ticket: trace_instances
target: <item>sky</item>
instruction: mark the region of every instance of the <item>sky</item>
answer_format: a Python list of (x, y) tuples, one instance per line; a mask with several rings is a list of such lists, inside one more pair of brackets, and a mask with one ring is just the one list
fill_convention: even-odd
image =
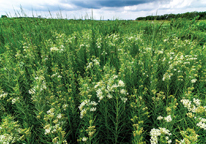
[(107, 19), (113, 20), (117, 19), (122, 20), (134, 20), (138, 17), (144, 17), (150, 15), (154, 15), (175, 14), (189, 12), (197, 11), (199, 12), (206, 11), (206, 0), (0, 0), (0, 15), (6, 15), (10, 17), (19, 17), (19, 16), (23, 17), (27, 16), (28, 17), (36, 17), (40, 16), (43, 18), (53, 18), (57, 19), (61, 18), (68, 19), (86, 19), (105, 20), (109, 20)]

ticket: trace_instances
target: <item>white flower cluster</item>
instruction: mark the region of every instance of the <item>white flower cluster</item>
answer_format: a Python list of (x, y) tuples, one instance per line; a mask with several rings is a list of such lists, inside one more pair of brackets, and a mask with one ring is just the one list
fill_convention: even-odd
[[(191, 101), (190, 101), (187, 99), (182, 99), (181, 102), (183, 103), (184, 107), (188, 108), (188, 110), (193, 112), (194, 114), (200, 105), (201, 103), (199, 99), (197, 99), (193, 98), (193, 102), (198, 106), (197, 109), (193, 104), (191, 107)], [(206, 123), (205, 125), (206, 119), (200, 117), (199, 120), (200, 118), (200, 122), (196, 124), (198, 125), (196, 126), (200, 126), (199, 127), (204, 129), (205, 131), (206, 129)], [(206, 110), (206, 106), (204, 106), (205, 112)], [(196, 118), (195, 116), (194, 118)]]
[(56, 77), (54, 76), (58, 75), (58, 78), (62, 78), (62, 76), (60, 75), (57, 74), (59, 73), (54, 73), (56, 74), (51, 75), (51, 78)]
[(8, 134), (3, 134), (5, 135), (0, 135), (0, 142), (3, 144), (9, 144), (9, 142), (10, 142), (14, 143), (15, 141), (13, 138), (13, 136)]
[(103, 54), (107, 55), (107, 53), (108, 52), (104, 51), (100, 54), (103, 55), (105, 55)]
[[(124, 95), (128, 94), (125, 89), (121, 89), (118, 91), (117, 87), (124, 87), (125, 85), (123, 81), (121, 80), (119, 80), (118, 85), (113, 83), (115, 82), (114, 80), (119, 76), (115, 75), (112, 77), (108, 80), (107, 86), (105, 86), (105, 81), (104, 83), (101, 79), (101, 81), (96, 83), (96, 86), (94, 81), (93, 85), (94, 83), (94, 89), (96, 89), (97, 96), (99, 99), (98, 103), (99, 102), (104, 98), (104, 94), (106, 93), (106, 94), (109, 99), (113, 98), (112, 94), (110, 93), (113, 92), (119, 92), (119, 93)], [(85, 100), (81, 103), (79, 107), (80, 111), (80, 118), (82, 118), (86, 115), (87, 111), (88, 110), (90, 105), (96, 106), (98, 104), (94, 101), (90, 102), (91, 101), (87, 99)], [(120, 96), (121, 100), (125, 103), (127, 100), (127, 98), (123, 97)], [(96, 111), (96, 107), (92, 107), (91, 109), (90, 107), (90, 111)], [(106, 77), (109, 77), (108, 73), (107, 75), (106, 73)], [(85, 108), (85, 106), (86, 104), (87, 108)]]
[(61, 54), (63, 52), (65, 47), (62, 45), (61, 44), (60, 48), (55, 47), (51, 47), (50, 49), (51, 53), (53, 51), (59, 51)]
[(18, 99), (19, 101), (19, 97), (12, 99), (12, 104), (14, 104)]
[(90, 62), (87, 67), (87, 69), (91, 68), (93, 65), (94, 62), (94, 65), (98, 65), (99, 67), (99, 61), (96, 59), (94, 59), (93, 62)]
[[(167, 122), (171, 122), (172, 120), (171, 115), (168, 116), (163, 118), (167, 121)], [(163, 119), (162, 115), (161, 117), (160, 115), (157, 119), (159, 120)]]
[(3, 97), (4, 98), (9, 94), (7, 93), (2, 92), (4, 93), (0, 94), (0, 99)]
[(206, 130), (206, 119), (202, 118), (200, 122), (196, 124), (198, 125), (196, 126), (198, 126), (203, 129)]
[[(174, 74), (172, 73), (168, 73), (171, 72), (173, 70), (179, 72), (177, 73), (183, 72), (174, 68), (175, 66), (179, 67), (180, 65), (183, 66), (188, 67), (191, 63), (190, 61), (194, 60), (193, 61), (197, 60), (197, 55), (191, 56), (193, 55), (185, 55), (185, 56), (180, 53), (181, 54), (177, 54), (174, 58), (174, 52), (170, 52), (170, 55), (173, 55), (173, 57), (170, 57), (170, 60), (174, 60), (171, 62), (172, 61), (167, 62), (171, 65), (169, 65), (169, 69), (167, 71), (163, 76), (163, 79), (161, 80), (165, 81), (166, 79), (170, 79), (170, 77)], [(194, 83), (198, 80), (193, 76), (191, 77), (190, 75), (189, 78), (191, 78), (191, 83)], [(192, 72), (195, 72), (196, 71), (195, 66), (192, 66)], [(179, 81), (183, 81), (183, 77), (179, 79), (177, 80)], [(165, 59), (164, 57), (163, 62)], [(181, 77), (180, 75), (179, 77)]]
[(165, 73), (163, 76), (162, 80), (165, 81), (166, 80), (170, 80), (170, 79), (173, 74), (173, 73), (168, 74), (170, 73)]
[[(89, 100), (84, 100), (80, 105), (78, 108), (79, 108), (81, 112), (80, 113), (80, 118), (83, 118), (86, 113), (87, 110), (90, 105), (95, 106), (98, 104), (94, 101), (89, 102), (91, 101)], [(93, 107), (89, 110), (92, 111), (96, 111), (96, 107)], [(86, 109), (84, 108), (83, 110), (83, 108), (86, 104), (87, 108)]]
[(99, 39), (98, 37), (96, 44), (98, 49), (99, 48), (101, 47), (102, 40), (101, 36)]
[(192, 78), (191, 83), (195, 83), (197, 80), (198, 79), (193, 79)]
[[(101, 87), (102, 88), (97, 88), (99, 89), (95, 92), (97, 92), (97, 96), (99, 99), (98, 103), (99, 102), (103, 99), (103, 96), (104, 98), (102, 90), (106, 91), (104, 92), (107, 93), (107, 96), (110, 100), (112, 97), (111, 92), (115, 92), (115, 89), (119, 87), (124, 87), (125, 85), (123, 81), (121, 80), (119, 80), (118, 85), (116, 84), (112, 84), (114, 83), (114, 79), (115, 79), (119, 76), (115, 75), (114, 74), (113, 78), (110, 78), (108, 84), (107, 82), (107, 89), (105, 89), (106, 86), (102, 86), (101, 85), (105, 84), (102, 82), (103, 81), (96, 83), (98, 84), (94, 86), (95, 90), (97, 87), (101, 86)], [(125, 89), (122, 89), (121, 88), (120, 93), (125, 95), (127, 94)], [(120, 97), (123, 102), (124, 100), (124, 104), (127, 100), (127, 98), (124, 98)]]
[[(160, 133), (165, 133), (166, 134), (170, 136), (171, 135), (172, 135), (169, 130), (168, 130), (164, 128), (159, 127), (159, 129), (154, 129), (154, 128), (150, 131), (151, 139), (150, 140), (151, 144), (157, 144), (158, 142), (157, 136), (160, 136), (162, 134)], [(172, 143), (172, 141), (167, 139), (169, 139), (169, 138), (167, 135), (166, 139), (168, 140), (168, 143)]]
[(83, 137), (82, 141), (87, 141), (88, 138), (84, 137)]
[(66, 109), (68, 106), (68, 104), (65, 104), (61, 107), (65, 110), (63, 111), (66, 111)]
[[(61, 129), (61, 125), (62, 125), (66, 122), (60, 121), (56, 121), (58, 122), (54, 125), (56, 126), (52, 126), (49, 124), (44, 127), (45, 131), (45, 136), (47, 134), (56, 132), (60, 127)], [(55, 110), (56, 109), (52, 108), (51, 109), (47, 111), (47, 114), (51, 115), (49, 116), (54, 116), (55, 115), (54, 112)], [(62, 114), (58, 114), (56, 117), (59, 119), (63, 118), (62, 117)]]
[(193, 104), (193, 108), (191, 108), (191, 101), (190, 101), (187, 99), (182, 99), (181, 102), (183, 103), (184, 107), (188, 108), (190, 112), (191, 111), (196, 112), (196, 108)]
[(44, 80), (45, 78), (42, 76), (38, 77), (35, 77), (36, 82), (40, 82), (39, 86), (38, 84), (32, 88), (28, 91), (29, 93), (30, 94), (34, 96), (30, 99), (34, 100), (35, 98), (34, 93), (35, 95), (36, 91), (40, 90), (40, 92), (47, 89), (47, 88), (46, 84)]

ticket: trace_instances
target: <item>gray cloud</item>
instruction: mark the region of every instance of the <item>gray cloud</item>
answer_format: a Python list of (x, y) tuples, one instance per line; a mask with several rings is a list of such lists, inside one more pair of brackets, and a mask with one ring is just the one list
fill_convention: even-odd
[(134, 19), (138, 17), (146, 16), (151, 15), (156, 15), (154, 14), (160, 15), (174, 13), (174, 14), (195, 11), (205, 11), (206, 4), (206, 0), (37, 0), (33, 1), (23, 0), (0, 0), (0, 4), (1, 8), (0, 11), (0, 15), (9, 14), (11, 13), (11, 16), (15, 16), (14, 9), (21, 13), (20, 6), (21, 5), (25, 13), (29, 16), (35, 15), (39, 15), (38, 13), (43, 16), (50, 18), (50, 12), (54, 18), (61, 10), (61, 14), (66, 18), (80, 18), (85, 17), (88, 15), (92, 15), (91, 10), (93, 8), (93, 14), (95, 19), (101, 19), (99, 18), (108, 19), (113, 19), (113, 17), (123, 19)]
[(89, 8), (98, 9), (104, 7), (118, 7), (131, 6), (136, 5), (149, 3), (154, 2), (162, 2), (166, 3), (171, 1), (173, 0), (85, 0), (87, 1), (79, 0), (60, 0), (61, 3), (70, 3), (82, 8)]

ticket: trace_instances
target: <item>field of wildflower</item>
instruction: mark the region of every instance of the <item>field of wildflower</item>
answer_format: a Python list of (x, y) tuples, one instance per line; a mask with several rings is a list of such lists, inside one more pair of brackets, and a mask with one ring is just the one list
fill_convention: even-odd
[(77, 143), (94, 144), (166, 144), (202, 144), (206, 143), (206, 44), (206, 21), (187, 21), (183, 19), (173, 20), (168, 22), (146, 21), (127, 21), (123, 20), (105, 21), (25, 18), (8, 18), (0, 20), (0, 116), (0, 143), (5, 144), (73, 144)]

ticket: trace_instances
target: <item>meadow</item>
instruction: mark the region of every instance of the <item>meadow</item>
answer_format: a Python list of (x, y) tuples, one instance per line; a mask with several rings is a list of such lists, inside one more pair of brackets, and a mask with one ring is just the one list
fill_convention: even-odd
[(124, 20), (104, 21), (27, 18), (1, 18), (0, 22), (1, 26), (0, 35), (0, 144), (72, 144), (76, 143), (97, 144), (168, 144), (206, 144), (206, 47), (206, 21), (192, 21), (181, 19), (169, 21), (128, 21)]

